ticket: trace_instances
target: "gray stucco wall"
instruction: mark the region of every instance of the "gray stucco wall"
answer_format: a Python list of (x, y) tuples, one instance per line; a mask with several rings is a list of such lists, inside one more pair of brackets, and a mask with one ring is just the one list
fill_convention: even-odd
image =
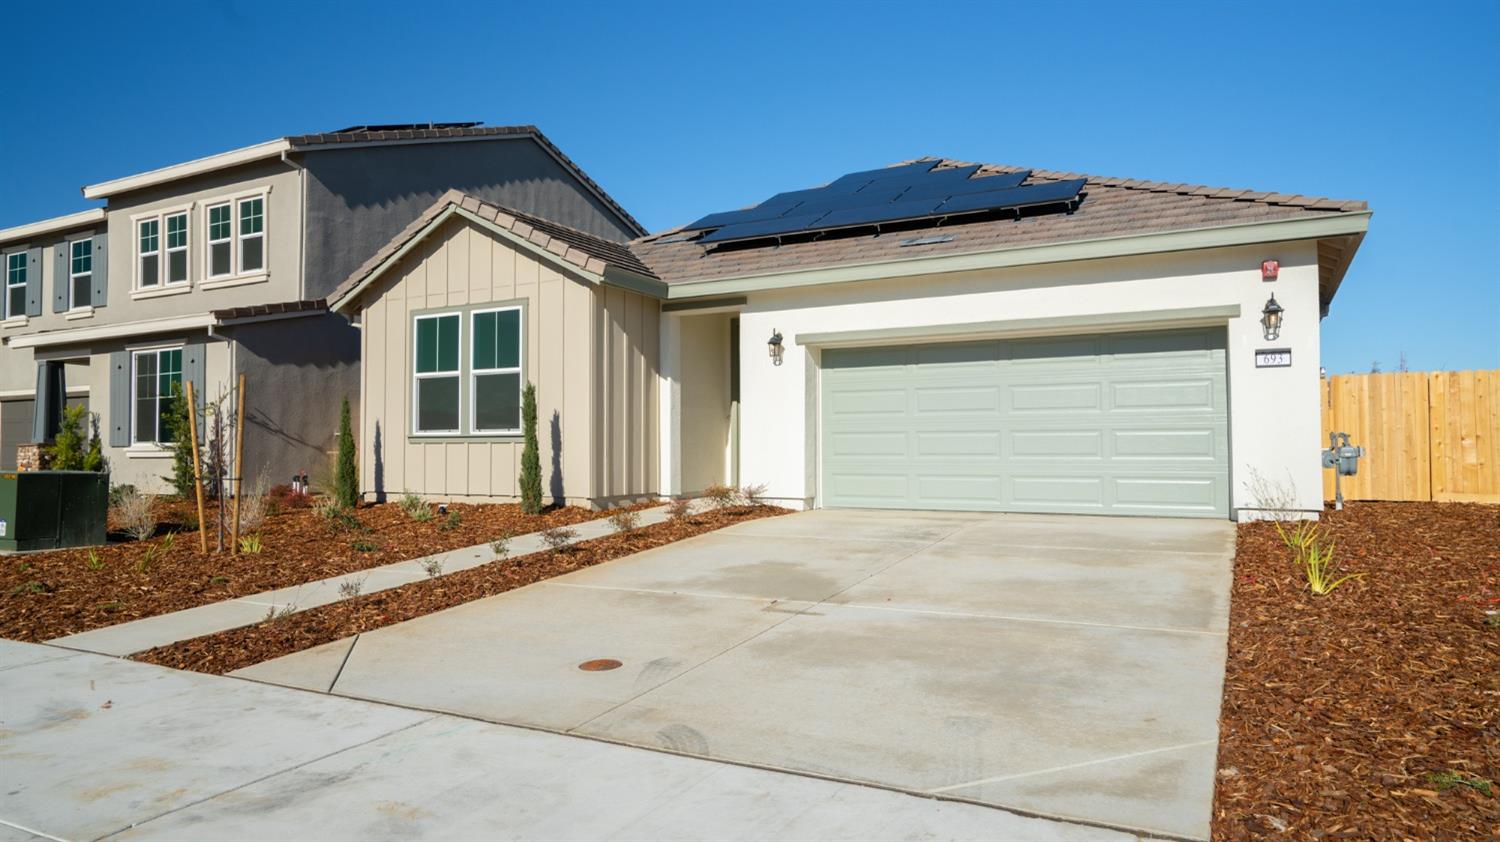
[(307, 171), (305, 266), (308, 298), (325, 296), (366, 260), (449, 189), (460, 189), (482, 199), (522, 210), (599, 236), (622, 241), (635, 236), (625, 221), (576, 179), (537, 142), (525, 136), (474, 141), (347, 148), (306, 153), (302, 161)]
[(235, 367), (247, 380), (244, 481), (248, 488), (262, 475), (270, 485), (288, 483), (293, 472), (305, 469), (316, 483), (331, 478), (341, 400), (346, 397), (350, 400), (353, 427), (357, 436), (359, 396), (359, 331), (340, 316), (326, 315), (241, 325), (228, 330), (237, 343)]

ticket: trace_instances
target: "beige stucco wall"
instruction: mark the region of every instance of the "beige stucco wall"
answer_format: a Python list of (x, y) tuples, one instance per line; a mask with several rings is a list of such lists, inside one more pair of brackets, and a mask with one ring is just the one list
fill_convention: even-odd
[(696, 494), (711, 485), (725, 483), (730, 431), (729, 371), (730, 361), (730, 313), (680, 317), (680, 335), (683, 348), (680, 379), (683, 398), (680, 429), (682, 466), (681, 493)]
[(577, 504), (596, 504), (620, 497), (654, 495), (657, 475), (655, 409), (659, 304), (640, 295), (593, 284), (483, 228), (454, 218), (410, 252), (361, 298), (361, 488), (369, 497), (392, 496), (408, 491), (435, 499), (515, 499), (523, 443), (521, 437), (479, 436), (434, 439), (411, 437), (411, 318), (417, 312), (487, 303), (518, 302), (524, 306), (523, 376), (537, 387), (538, 427), (544, 496)]

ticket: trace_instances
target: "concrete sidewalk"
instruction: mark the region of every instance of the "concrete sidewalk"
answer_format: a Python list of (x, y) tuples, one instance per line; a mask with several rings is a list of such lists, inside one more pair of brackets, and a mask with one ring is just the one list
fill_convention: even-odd
[[(47, 641), (67, 648), (109, 655), (126, 656), (179, 641), (260, 622), (272, 612), (288, 611), (295, 613), (335, 602), (344, 598), (339, 589), (347, 582), (358, 582), (364, 595), (429, 578), (422, 565), (430, 560), (440, 563), (443, 576), (497, 560), (489, 544), (480, 544), (252, 595), (96, 629)], [(606, 516), (570, 526), (579, 534), (572, 543), (600, 538), (616, 532)], [(539, 531), (510, 538), (508, 557), (517, 557), (547, 549)], [(663, 506), (640, 511), (640, 526), (648, 526), (668, 519), (668, 508)]]
[(5, 689), (0, 730), (0, 839), (473, 839), (909, 839), (1130, 840), (1116, 831), (1031, 818), (991, 808), (788, 774), (265, 685), (239, 679), (202, 675), (39, 645), (0, 641), (0, 679)]

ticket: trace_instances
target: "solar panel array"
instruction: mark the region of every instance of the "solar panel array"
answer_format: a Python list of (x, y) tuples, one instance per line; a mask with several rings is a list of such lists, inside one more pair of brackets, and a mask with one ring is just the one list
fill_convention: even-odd
[(937, 169), (935, 160), (844, 175), (822, 187), (780, 193), (749, 209), (710, 214), (686, 226), (686, 230), (707, 231), (698, 242), (715, 243), (750, 240), (909, 221), (1053, 205), (1072, 206), (1079, 201), (1084, 179), (1026, 184), (1030, 171), (977, 177), (978, 166)]

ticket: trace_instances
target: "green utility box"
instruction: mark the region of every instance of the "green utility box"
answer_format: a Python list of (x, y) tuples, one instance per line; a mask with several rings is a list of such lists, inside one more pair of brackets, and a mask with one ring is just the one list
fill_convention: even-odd
[(106, 544), (109, 478), (107, 473), (83, 471), (0, 472), (0, 551), (30, 551)]

